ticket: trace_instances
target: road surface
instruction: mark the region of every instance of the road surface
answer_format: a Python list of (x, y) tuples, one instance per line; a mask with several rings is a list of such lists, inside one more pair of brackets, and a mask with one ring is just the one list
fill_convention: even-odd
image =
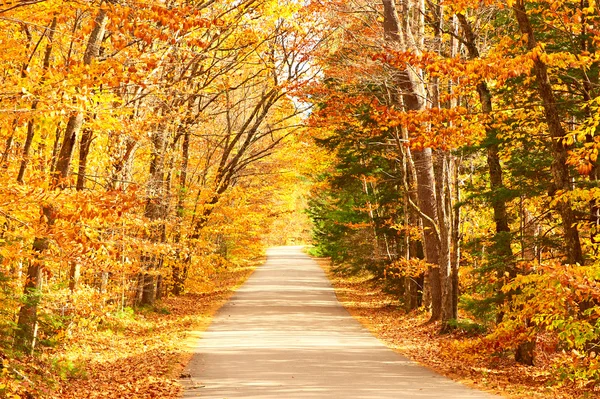
[(191, 377), (183, 381), (185, 388), (184, 398), (204, 398), (351, 399), (434, 399), (489, 399), (498, 397), (470, 389), (420, 366), (386, 347), (348, 313), (337, 300), (332, 287), (320, 267), (297, 247), (280, 247), (269, 249), (267, 262), (256, 270), (250, 278), (217, 314), (211, 325), (198, 342), (187, 371)]

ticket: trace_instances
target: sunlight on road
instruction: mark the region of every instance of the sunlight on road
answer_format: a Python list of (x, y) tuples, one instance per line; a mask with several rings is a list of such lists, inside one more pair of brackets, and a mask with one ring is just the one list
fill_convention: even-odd
[(365, 399), (406, 398), (482, 399), (493, 397), (468, 389), (417, 365), (387, 348), (351, 317), (339, 303), (329, 282), (315, 262), (301, 252), (300, 247), (280, 247), (269, 250), (268, 259), (219, 313), (210, 329), (205, 333), (195, 349), (196, 355), (189, 366), (192, 381), (187, 381), (186, 398), (361, 398)]

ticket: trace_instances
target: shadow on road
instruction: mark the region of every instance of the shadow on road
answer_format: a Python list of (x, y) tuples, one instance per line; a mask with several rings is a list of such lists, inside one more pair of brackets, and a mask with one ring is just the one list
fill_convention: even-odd
[(185, 398), (329, 398), (395, 399), (410, 398), (481, 399), (493, 396), (471, 390), (414, 363), (385, 347), (347, 313), (337, 300), (329, 282), (320, 268), (296, 247), (270, 249), (268, 260), (248, 281), (221, 310), (196, 349), (196, 354), (188, 368), (192, 377), (187, 383)]

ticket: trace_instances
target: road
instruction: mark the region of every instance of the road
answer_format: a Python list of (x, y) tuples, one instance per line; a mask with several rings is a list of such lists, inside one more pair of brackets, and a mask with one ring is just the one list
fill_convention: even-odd
[(258, 269), (217, 314), (211, 325), (198, 342), (187, 371), (192, 376), (184, 381), (184, 398), (267, 398), (290, 399), (310, 398), (413, 399), (490, 399), (499, 397), (470, 389), (420, 366), (386, 347), (348, 313), (337, 300), (333, 289), (321, 268), (297, 247), (270, 248), (266, 263)]

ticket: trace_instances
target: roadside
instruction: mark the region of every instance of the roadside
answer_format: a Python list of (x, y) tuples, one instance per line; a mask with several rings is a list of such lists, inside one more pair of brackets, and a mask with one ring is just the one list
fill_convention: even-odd
[(190, 343), (199, 337), (208, 326), (217, 310), (229, 299), (234, 292), (252, 273), (261, 261), (244, 267), (232, 267), (219, 272), (203, 294), (188, 294), (163, 300), (155, 308), (131, 311), (108, 320), (104, 327), (85, 342), (78, 342), (77, 349), (81, 352), (74, 363), (65, 365), (58, 387), (54, 387), (52, 394), (43, 397), (62, 399), (97, 398), (152, 398), (171, 399), (181, 397), (182, 387), (178, 381), (185, 366), (191, 357)]
[(349, 312), (354, 317), (389, 347), (417, 362), (441, 374), (475, 388), (502, 395), (512, 399), (554, 398), (558, 399), (593, 398), (595, 394), (588, 390), (577, 389), (572, 387), (549, 387), (553, 375), (548, 362), (541, 358), (537, 367), (522, 366), (513, 361), (511, 357), (498, 355), (493, 357), (479, 355), (473, 350), (482, 336), (464, 331), (446, 335), (439, 335), (439, 326), (435, 323), (427, 324), (427, 315), (423, 312), (405, 313), (396, 297), (383, 291), (382, 286), (367, 276), (342, 276), (333, 273), (329, 260), (324, 258), (314, 258), (325, 272), (333, 285), (338, 299)]

